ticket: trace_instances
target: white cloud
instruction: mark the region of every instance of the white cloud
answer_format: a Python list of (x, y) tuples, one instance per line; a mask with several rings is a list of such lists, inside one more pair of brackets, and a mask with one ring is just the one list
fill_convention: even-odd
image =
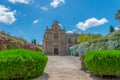
[(40, 21), (38, 20), (34, 20), (33, 23), (34, 24), (38, 23)]
[(89, 18), (91, 19), (88, 19), (84, 22), (80, 22), (76, 25), (77, 27), (78, 28), (82, 30), (85, 30), (89, 28), (99, 26), (108, 22), (109, 21), (105, 18), (103, 18), (99, 20), (95, 18)]
[(119, 31), (120, 29), (120, 27), (115, 27), (115, 31)]
[(0, 22), (8, 24), (11, 24), (16, 21), (16, 17), (15, 19), (14, 15), (16, 12), (16, 10), (12, 11), (9, 11), (9, 8), (4, 7), (6, 6), (0, 5)]
[(34, 2), (33, 0), (10, 0), (8, 1), (14, 4), (17, 3), (29, 4), (31, 2), (35, 3)]
[(45, 11), (48, 11), (48, 8), (44, 6), (42, 6), (41, 9)]
[(59, 24), (60, 27), (63, 28), (62, 24)]
[(73, 31), (68, 31), (65, 33), (73, 33)]
[(66, 3), (65, 2), (65, 0), (52, 0), (54, 1), (50, 3), (51, 6), (55, 8), (59, 6), (58, 5)]

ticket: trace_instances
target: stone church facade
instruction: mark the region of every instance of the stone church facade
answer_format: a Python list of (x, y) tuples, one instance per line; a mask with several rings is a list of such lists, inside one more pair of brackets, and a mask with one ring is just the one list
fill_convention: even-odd
[(51, 29), (48, 28), (48, 26), (45, 32), (43, 42), (43, 46), (44, 50), (42, 51), (46, 54), (51, 55), (68, 55), (69, 53), (69, 47), (70, 47), (76, 44), (76, 39), (77, 41), (78, 34), (68, 33), (64, 32), (66, 31), (60, 28), (62, 27), (60, 26), (58, 21), (54, 21), (54, 22), (51, 27)]

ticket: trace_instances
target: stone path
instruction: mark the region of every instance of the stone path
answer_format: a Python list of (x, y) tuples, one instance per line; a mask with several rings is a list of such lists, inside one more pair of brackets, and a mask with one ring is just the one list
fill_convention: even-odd
[(81, 70), (80, 69), (80, 62), (79, 57), (67, 56), (48, 56), (49, 60), (46, 67), (45, 72), (45, 73), (40, 77), (32, 80), (120, 80), (118, 79), (102, 79), (98, 77), (92, 76), (87, 72), (85, 72)]

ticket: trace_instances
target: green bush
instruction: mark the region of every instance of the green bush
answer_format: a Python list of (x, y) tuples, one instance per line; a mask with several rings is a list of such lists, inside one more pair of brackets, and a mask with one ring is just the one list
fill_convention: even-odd
[(103, 50), (99, 51), (91, 51), (86, 53), (84, 61), (87, 68), (90, 72), (96, 75), (103, 76), (120, 76), (120, 50)]
[(19, 49), (17, 50), (10, 50), (0, 51), (0, 80), (3, 79), (5, 80), (8, 79), (6, 80), (11, 79), (26, 79), (24, 80), (37, 77), (43, 74), (46, 64), (48, 60), (47, 56), (43, 54), (40, 52), (31, 51), (29, 50)]

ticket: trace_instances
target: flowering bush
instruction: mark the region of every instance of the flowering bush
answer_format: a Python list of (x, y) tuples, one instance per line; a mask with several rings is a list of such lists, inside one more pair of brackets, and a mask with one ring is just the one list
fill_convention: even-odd
[(116, 32), (115, 32), (108, 35), (103, 38), (100, 38), (99, 40), (99, 38), (95, 40), (81, 43), (78, 45), (74, 46), (70, 48), (70, 54), (74, 55), (78, 55), (86, 53), (87, 51), (96, 50), (120, 50), (120, 31)]
[(0, 36), (0, 50), (13, 49), (20, 49), (20, 48), (33, 50), (38, 51), (40, 49), (38, 47), (32, 44), (18, 40), (13, 38), (4, 36)]

